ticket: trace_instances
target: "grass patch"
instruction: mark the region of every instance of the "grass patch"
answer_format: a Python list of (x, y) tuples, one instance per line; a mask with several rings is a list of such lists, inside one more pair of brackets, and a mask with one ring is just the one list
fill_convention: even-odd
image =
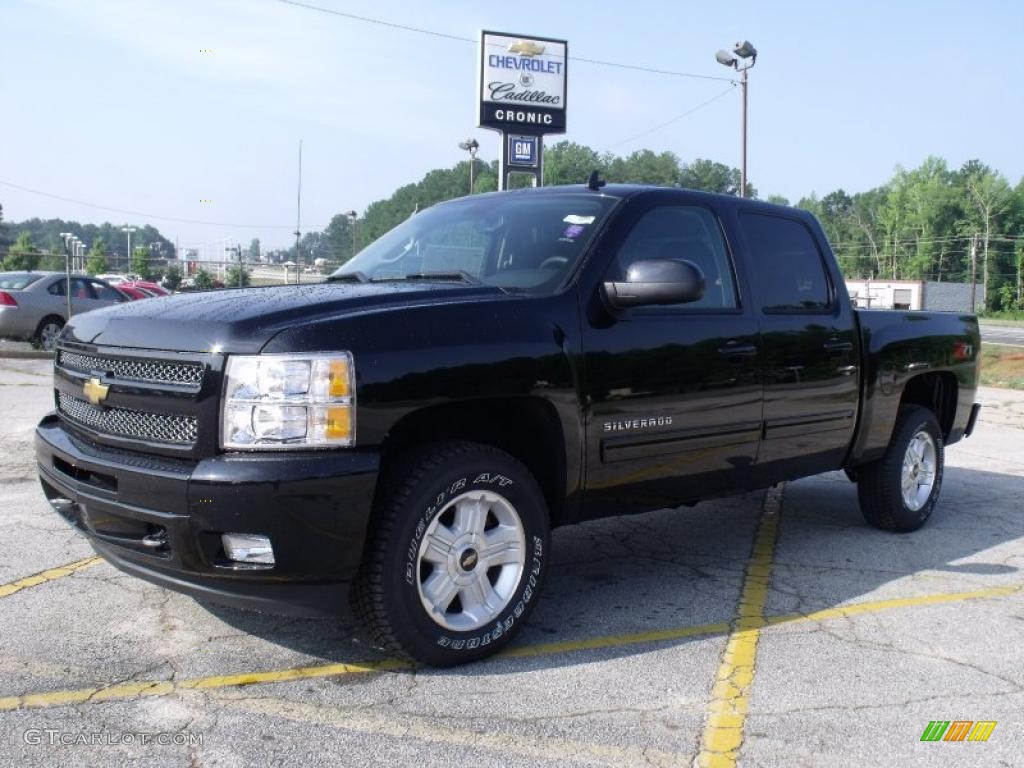
[(983, 343), (982, 347), (981, 380), (982, 385), (1024, 390), (1024, 348), (1014, 347)]

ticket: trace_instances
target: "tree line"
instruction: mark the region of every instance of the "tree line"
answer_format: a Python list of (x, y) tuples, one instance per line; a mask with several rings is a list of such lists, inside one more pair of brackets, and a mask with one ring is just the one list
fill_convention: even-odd
[[(1003, 175), (976, 159), (952, 169), (943, 158), (929, 157), (914, 170), (897, 167), (891, 178), (880, 186), (852, 195), (840, 188), (821, 197), (813, 194), (796, 201), (795, 206), (812, 211), (820, 220), (832, 244), (843, 273), (849, 278), (926, 280), (982, 283), (986, 310), (1024, 310), (1022, 275), (1024, 271), (1024, 180), (1013, 186)], [(323, 231), (306, 232), (296, 246), (271, 252), (277, 261), (291, 259), (301, 264), (324, 258), (330, 264), (343, 264), (359, 250), (418, 211), (442, 201), (463, 196), (470, 192), (470, 160), (448, 168), (429, 171), (421, 180), (399, 187), (390, 197), (371, 203), (360, 216), (338, 212)], [(581, 144), (561, 140), (544, 150), (544, 185), (581, 184), (596, 169), (607, 182), (640, 183), (682, 187), (730, 195), (740, 194), (740, 170), (709, 159), (681, 160), (675, 153), (640, 150), (624, 156), (600, 152)], [(32, 219), (5, 227), (0, 206), (0, 254), (7, 250), (4, 269), (27, 263), (19, 254), (35, 252), (37, 268), (64, 268), (59, 232), (72, 232), (91, 245), (87, 268), (105, 272), (111, 252), (126, 240), (118, 225)], [(174, 253), (170, 242), (149, 225), (132, 234), (142, 248), (131, 255), (132, 270), (145, 275), (156, 255)], [(474, 193), (494, 191), (498, 184), (498, 164), (477, 159), (473, 160)], [(251, 262), (264, 255), (256, 238), (244, 253)], [(788, 206), (787, 198), (770, 194), (763, 199)], [(746, 195), (757, 198), (759, 191), (747, 182)], [(19, 232), (12, 245), (11, 232)]]

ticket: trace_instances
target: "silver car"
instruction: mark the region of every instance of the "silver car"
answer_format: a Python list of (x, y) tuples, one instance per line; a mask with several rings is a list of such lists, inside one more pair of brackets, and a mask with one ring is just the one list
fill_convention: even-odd
[[(44, 349), (52, 349), (67, 318), (66, 275), (59, 272), (0, 272), (0, 337), (37, 341)], [(72, 275), (70, 279), (71, 306), (73, 315), (127, 301), (127, 297), (102, 280), (82, 275)]]

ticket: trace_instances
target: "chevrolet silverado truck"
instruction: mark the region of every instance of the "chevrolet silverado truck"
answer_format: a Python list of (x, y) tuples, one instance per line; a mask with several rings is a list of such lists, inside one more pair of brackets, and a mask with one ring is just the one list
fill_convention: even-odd
[(590, 184), (485, 194), (435, 205), (396, 226), (320, 284), (226, 290), (136, 302), (73, 317), (59, 337), (54, 374), (55, 409), (37, 426), (36, 451), (43, 492), (57, 512), (86, 536), (98, 553), (120, 570), (196, 597), (260, 610), (361, 617), (380, 647), (425, 664), (452, 665), (492, 655), (520, 630), (538, 600), (551, 559), (551, 529), (594, 518), (668, 508), (840, 469), (855, 483), (866, 522), (889, 531), (912, 531), (926, 522), (940, 494), (945, 447), (971, 434), (978, 413), (979, 331), (976, 318), (966, 314), (854, 310), (822, 228), (810, 214), (788, 207), (679, 189)]

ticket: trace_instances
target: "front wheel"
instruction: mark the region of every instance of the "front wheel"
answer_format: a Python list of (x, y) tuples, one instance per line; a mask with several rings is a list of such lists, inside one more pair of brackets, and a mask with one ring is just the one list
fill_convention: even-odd
[(354, 607), (381, 646), (404, 657), (435, 666), (450, 666), (493, 655), (519, 631), (537, 600), (546, 570), (549, 539), (548, 513), (544, 498), (534, 478), (516, 459), (493, 447), (465, 442), (447, 442), (434, 445), (399, 463), (389, 472), (378, 501), (365, 559), (353, 595)]
[(884, 456), (876, 462), (859, 470), (858, 491), (859, 502), (863, 515), (870, 524), (880, 529), (901, 532), (913, 531), (923, 526), (931, 514), (937, 502), (944, 472), (944, 447), (941, 429), (933, 413), (928, 409), (918, 406), (904, 406), (900, 409), (890, 443)]

